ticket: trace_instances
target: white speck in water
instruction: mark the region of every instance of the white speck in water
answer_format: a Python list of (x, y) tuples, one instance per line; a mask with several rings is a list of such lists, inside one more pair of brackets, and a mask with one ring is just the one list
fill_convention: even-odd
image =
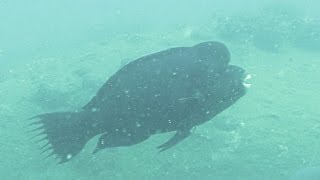
[(141, 127), (141, 124), (138, 122), (136, 122), (136, 127)]
[(129, 92), (130, 91), (126, 90), (125, 93), (128, 94)]
[(209, 114), (210, 112), (211, 111), (207, 111), (206, 114)]
[(176, 75), (178, 73), (174, 72), (173, 71), (172, 75)]
[(95, 108), (92, 108), (91, 111), (93, 112), (95, 112), (99, 109)]
[(171, 124), (172, 123), (171, 120), (168, 120), (168, 123)]
[(72, 154), (69, 154), (65, 157), (69, 160), (72, 158)]

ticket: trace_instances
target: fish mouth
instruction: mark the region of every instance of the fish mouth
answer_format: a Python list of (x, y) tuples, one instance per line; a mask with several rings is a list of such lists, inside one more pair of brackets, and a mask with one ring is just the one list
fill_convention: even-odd
[(252, 77), (252, 75), (250, 74), (246, 74), (244, 78), (243, 77), (243, 82), (242, 83), (245, 88), (249, 88), (253, 85), (249, 82), (248, 82)]

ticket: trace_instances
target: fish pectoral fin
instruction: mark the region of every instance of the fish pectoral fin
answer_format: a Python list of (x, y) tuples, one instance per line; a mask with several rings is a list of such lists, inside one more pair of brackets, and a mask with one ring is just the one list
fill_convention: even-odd
[(166, 142), (163, 144), (157, 147), (157, 148), (161, 150), (158, 152), (162, 152), (176, 145), (186, 138), (191, 134), (191, 128), (187, 128), (187, 129), (178, 130), (174, 136)]
[(178, 100), (179, 103), (195, 103), (201, 98), (194, 96), (190, 97), (186, 97), (180, 98)]

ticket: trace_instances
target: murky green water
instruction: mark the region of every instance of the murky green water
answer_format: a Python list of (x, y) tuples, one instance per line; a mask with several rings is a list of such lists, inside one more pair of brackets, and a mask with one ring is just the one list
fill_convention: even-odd
[[(166, 1), (150, 2), (145, 0), (136, 2), (126, 1), (105, 2), (96, 0), (92, 1), (40, 1), (24, 2), (0, 0), (0, 168), (0, 179), (17, 180), (32, 179), (62, 179), (89, 180), (94, 179), (131, 180), (192, 180), (196, 179), (211, 180), (286, 180), (300, 169), (319, 166), (320, 132), (320, 15), (317, 10), (317, 1), (284, 1), (280, 3), (269, 1), (247, 1), (242, 3), (230, 1), (180, 1), (174, 2)], [(45, 159), (45, 155), (40, 155), (40, 145), (28, 139), (32, 136), (25, 127), (29, 123), (28, 118), (40, 113), (72, 110), (86, 104), (106, 80), (127, 62), (144, 55), (177, 46), (190, 46), (200, 42), (215, 40), (225, 43), (232, 53), (231, 62), (244, 68), (252, 74), (252, 86), (246, 95), (241, 100), (212, 120), (198, 127), (190, 137), (175, 147), (163, 153), (158, 153), (156, 147), (171, 137), (172, 133), (156, 135), (144, 142), (131, 147), (108, 149), (92, 156), (97, 138), (93, 139), (75, 159), (63, 165), (56, 165), (57, 161), (53, 158)], [(320, 179), (319, 172), (309, 172)]]

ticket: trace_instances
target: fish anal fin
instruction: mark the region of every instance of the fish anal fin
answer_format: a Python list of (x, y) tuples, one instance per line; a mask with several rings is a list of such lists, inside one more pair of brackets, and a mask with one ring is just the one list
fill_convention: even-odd
[(162, 152), (176, 145), (182, 141), (186, 138), (191, 134), (191, 128), (184, 128), (186, 129), (177, 130), (176, 134), (173, 137), (163, 144), (157, 147), (157, 148), (161, 150), (158, 152)]

